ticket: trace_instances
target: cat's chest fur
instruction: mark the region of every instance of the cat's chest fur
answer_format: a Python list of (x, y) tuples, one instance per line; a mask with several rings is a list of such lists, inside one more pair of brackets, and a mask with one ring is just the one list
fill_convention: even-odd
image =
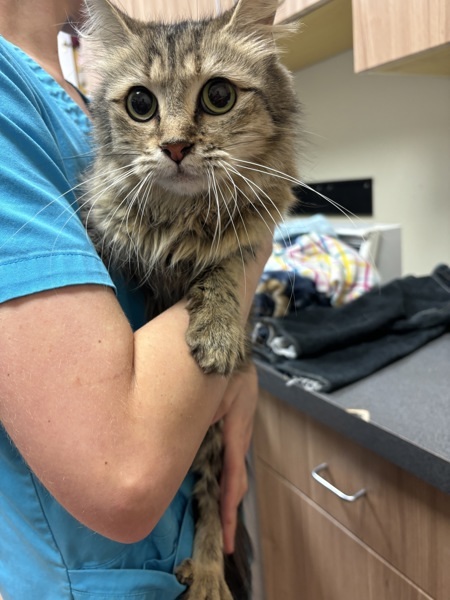
[[(202, 206), (203, 198), (194, 199), (190, 210), (177, 210), (175, 200), (166, 196), (165, 200), (170, 209), (170, 219), (163, 215), (161, 210), (153, 211), (151, 204), (145, 209), (138, 210), (139, 202), (130, 208), (124, 201), (122, 209), (111, 210), (107, 197), (100, 198), (90, 207), (88, 223), (92, 229), (91, 235), (105, 263), (112, 265), (127, 276), (131, 276), (146, 292), (149, 319), (154, 317), (186, 296), (189, 290), (212, 270), (217, 269), (223, 261), (236, 255), (242, 264), (256, 251), (259, 237), (258, 231), (262, 224), (256, 213), (244, 210), (245, 219), (233, 221), (227, 211), (219, 215), (207, 206)], [(159, 193), (158, 200), (164, 202), (164, 194)]]

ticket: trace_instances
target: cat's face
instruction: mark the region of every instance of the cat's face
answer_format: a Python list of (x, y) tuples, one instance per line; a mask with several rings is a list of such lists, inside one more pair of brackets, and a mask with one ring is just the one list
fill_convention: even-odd
[(233, 60), (232, 46), (223, 42), (214, 46), (208, 31), (201, 30), (202, 38), (199, 47), (190, 49), (192, 33), (191, 29), (187, 31), (180, 30), (176, 44), (170, 42), (170, 30), (163, 30), (158, 46), (153, 45), (151, 55), (143, 57), (140, 53), (131, 58), (133, 69), (132, 73), (119, 74), (106, 91), (106, 108), (111, 130), (111, 141), (114, 151), (135, 151), (134, 164), (142, 177), (151, 172), (151, 178), (161, 186), (180, 195), (192, 195), (208, 189), (211, 178), (227, 179), (227, 166), (234, 157), (256, 161), (269, 150), (270, 141), (275, 132), (263, 89), (263, 83), (257, 73)]
[[(111, 30), (114, 19), (115, 42), (111, 43), (102, 63), (103, 77), (94, 97), (93, 109), (100, 152), (108, 153), (120, 165), (137, 187), (145, 180), (148, 185), (159, 187), (181, 197), (190, 197), (210, 193), (231, 195), (237, 187), (245, 187), (245, 178), (253, 175), (248, 172), (239, 175), (240, 161), (279, 166), (280, 159), (286, 163), (285, 147), (291, 149), (296, 108), (296, 102), (288, 75), (278, 62), (270, 32), (244, 22), (242, 6), (247, 4), (247, 11), (259, 4), (266, 6), (277, 2), (240, 0), (241, 15), (229, 13), (216, 20), (169, 25), (139, 24), (111, 10), (99, 10), (97, 27)], [(91, 5), (106, 5), (103, 1), (91, 0)]]

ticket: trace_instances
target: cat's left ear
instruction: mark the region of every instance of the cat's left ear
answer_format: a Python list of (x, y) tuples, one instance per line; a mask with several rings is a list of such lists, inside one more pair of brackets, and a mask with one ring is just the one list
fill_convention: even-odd
[(238, 26), (241, 28), (262, 25), (268, 26), (273, 25), (276, 12), (281, 0), (239, 0), (236, 5), (230, 22), (230, 26)]

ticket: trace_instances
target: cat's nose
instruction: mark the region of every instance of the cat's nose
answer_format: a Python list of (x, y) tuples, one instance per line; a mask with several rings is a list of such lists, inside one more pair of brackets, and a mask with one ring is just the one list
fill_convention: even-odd
[(160, 145), (161, 150), (176, 163), (179, 164), (184, 159), (187, 154), (189, 154), (194, 145), (183, 141), (173, 143), (164, 143)]

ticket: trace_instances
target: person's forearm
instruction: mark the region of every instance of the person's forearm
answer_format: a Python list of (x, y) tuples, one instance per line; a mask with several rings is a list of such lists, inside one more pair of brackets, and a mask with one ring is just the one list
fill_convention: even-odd
[[(143, 467), (143, 474), (138, 477), (146, 479), (152, 491), (143, 490), (142, 499), (150, 494), (155, 505), (166, 506), (175, 493), (191, 464), (207, 430), (213, 419), (228, 384), (227, 378), (216, 375), (206, 375), (201, 372), (191, 355), (180, 329), (186, 329), (188, 325), (188, 316), (183, 303), (179, 303), (134, 334), (134, 373), (128, 407), (128, 413), (134, 432), (132, 444), (140, 434), (144, 440), (150, 438), (151, 450), (158, 449), (157, 454), (149, 461), (143, 444), (138, 441), (130, 463), (140, 454), (139, 464)], [(149, 399), (145, 390), (154, 389), (154, 396)], [(148, 369), (147, 363), (150, 357), (152, 368)], [(161, 348), (158, 340), (165, 340)]]
[(0, 346), (0, 359), (5, 368), (0, 377), (0, 417), (11, 436), (36, 474), (68, 511), (92, 529), (119, 541), (129, 542), (144, 537), (152, 528), (168, 505), (189, 468), (205, 433), (218, 407), (227, 384), (225, 378), (203, 374), (194, 361), (184, 340), (188, 316), (182, 304), (173, 307), (133, 334), (111, 291), (93, 285), (45, 293), (6, 304), (0, 310), (0, 320), (4, 337)]

